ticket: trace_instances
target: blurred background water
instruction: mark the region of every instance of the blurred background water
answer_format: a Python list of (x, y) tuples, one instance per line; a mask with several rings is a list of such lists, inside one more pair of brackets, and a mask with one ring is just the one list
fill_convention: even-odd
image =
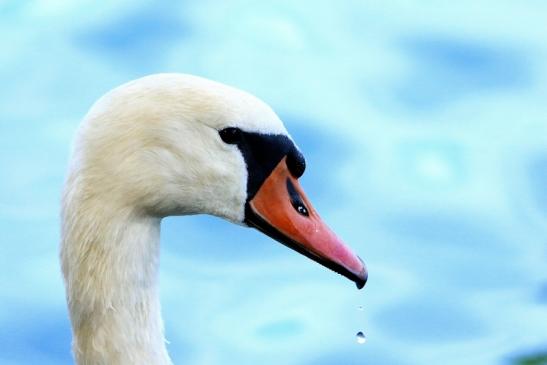
[[(169, 350), (176, 364), (365, 364), (386, 365), (547, 363), (547, 3), (539, 1), (377, 2), (249, 1), (133, 1), (117, 2), (73, 1), (3, 1), (0, 9), (0, 364), (71, 364), (70, 335), (57, 257), (59, 237), (59, 201), (71, 140), (80, 119), (94, 101), (106, 91), (126, 81), (155, 72), (186, 72), (210, 78), (247, 90), (268, 102), (279, 114), (308, 159), (308, 168), (302, 182), (323, 217), (367, 262), (371, 280), (361, 292), (348, 281), (254, 231), (205, 216), (169, 218), (162, 223), (161, 291)], [(356, 331), (364, 331), (369, 340), (363, 346), (355, 342)]]

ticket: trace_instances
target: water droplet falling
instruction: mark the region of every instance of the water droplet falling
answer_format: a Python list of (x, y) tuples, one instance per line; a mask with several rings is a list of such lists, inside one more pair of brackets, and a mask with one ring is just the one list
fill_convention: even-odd
[(366, 338), (363, 332), (359, 331), (356, 335), (356, 340), (358, 344), (364, 344), (366, 342)]

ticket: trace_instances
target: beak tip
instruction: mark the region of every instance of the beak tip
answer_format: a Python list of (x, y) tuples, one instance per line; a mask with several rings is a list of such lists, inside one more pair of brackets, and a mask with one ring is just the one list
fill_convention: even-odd
[(357, 279), (356, 277), (355, 283), (358, 289), (362, 289), (365, 285), (367, 281), (368, 277), (368, 274), (365, 268), (359, 275)]
[(368, 279), (368, 271), (364, 263), (360, 257), (358, 257), (361, 262), (363, 266), (363, 267), (361, 271), (357, 276), (355, 280), (355, 283), (358, 289), (362, 289), (365, 285)]

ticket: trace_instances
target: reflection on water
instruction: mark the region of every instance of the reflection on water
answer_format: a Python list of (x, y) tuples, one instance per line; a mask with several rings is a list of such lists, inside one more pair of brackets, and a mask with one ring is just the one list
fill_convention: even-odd
[(514, 358), (512, 362), (512, 364), (517, 365), (546, 365), (547, 363), (547, 352), (536, 352), (538, 353), (533, 353), (526, 355), (522, 355)]

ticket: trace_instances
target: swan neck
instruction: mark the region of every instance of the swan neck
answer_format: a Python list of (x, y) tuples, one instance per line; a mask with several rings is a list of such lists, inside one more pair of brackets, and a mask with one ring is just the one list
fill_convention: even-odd
[(136, 214), (130, 211), (119, 210), (114, 214), (108, 214), (108, 205), (94, 208), (84, 207), (85, 213), (68, 206), (64, 211), (63, 241), (61, 249), (61, 257), (74, 338), (73, 351), (78, 365), (90, 365), (147, 364), (166, 365), (171, 364), (165, 346), (158, 291), (157, 274), (159, 251), (160, 219)]

